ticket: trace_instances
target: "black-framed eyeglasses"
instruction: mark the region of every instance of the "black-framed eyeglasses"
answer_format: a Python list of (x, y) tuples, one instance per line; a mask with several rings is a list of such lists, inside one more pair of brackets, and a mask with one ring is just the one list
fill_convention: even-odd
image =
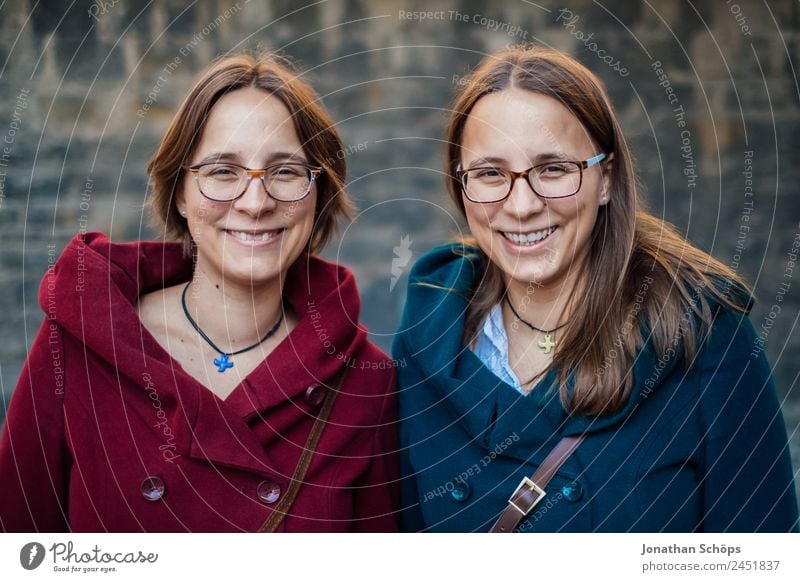
[(575, 195), (581, 188), (583, 171), (597, 164), (607, 157), (604, 152), (583, 161), (571, 161), (565, 160), (544, 162), (521, 172), (515, 172), (507, 169), (490, 166), (483, 166), (462, 170), (459, 164), (455, 174), (467, 199), (475, 203), (495, 203), (505, 200), (510, 194), (517, 179), (524, 178), (535, 194), (543, 198), (550, 199), (565, 198)]
[(186, 169), (195, 175), (198, 188), (203, 196), (213, 201), (222, 202), (231, 202), (241, 197), (246, 191), (252, 179), (258, 177), (267, 195), (280, 202), (298, 202), (308, 196), (315, 180), (324, 172), (323, 168), (295, 162), (286, 162), (271, 165), (261, 169), (251, 169), (234, 163), (212, 162), (192, 165)]

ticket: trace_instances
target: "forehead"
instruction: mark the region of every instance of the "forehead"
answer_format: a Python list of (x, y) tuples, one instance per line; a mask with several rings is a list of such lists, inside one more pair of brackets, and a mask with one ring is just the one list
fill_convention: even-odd
[(464, 159), (486, 156), (514, 159), (522, 157), (530, 158), (545, 154), (557, 154), (572, 156), (587, 153), (592, 149), (592, 141), (587, 131), (575, 115), (565, 106), (552, 97), (514, 88), (483, 96), (474, 106), (465, 125), (461, 146)]
[(210, 148), (238, 153), (279, 144), (284, 148), (292, 145), (299, 149), (300, 145), (289, 110), (278, 98), (263, 90), (249, 87), (235, 90), (223, 96), (215, 103), (206, 121), (198, 148), (199, 151)]

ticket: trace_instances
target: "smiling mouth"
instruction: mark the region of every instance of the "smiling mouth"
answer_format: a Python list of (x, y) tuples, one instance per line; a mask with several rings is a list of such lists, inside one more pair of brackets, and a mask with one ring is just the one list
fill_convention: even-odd
[(284, 229), (265, 231), (249, 231), (227, 230), (226, 228), (225, 233), (239, 240), (246, 242), (266, 242), (271, 240), (281, 234)]
[(553, 234), (557, 230), (558, 226), (555, 226), (545, 229), (523, 233), (514, 232), (514, 233), (501, 231), (501, 234), (508, 240), (516, 245), (527, 246), (532, 246), (543, 241)]

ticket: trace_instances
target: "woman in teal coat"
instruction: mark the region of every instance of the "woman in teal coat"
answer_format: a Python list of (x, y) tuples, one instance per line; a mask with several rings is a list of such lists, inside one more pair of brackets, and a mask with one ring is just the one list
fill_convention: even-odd
[(470, 238), (436, 249), (418, 261), (411, 274), (405, 315), (393, 347), (399, 373), (405, 528), (412, 531), (672, 531), (795, 531), (799, 519), (786, 433), (769, 366), (747, 314), (752, 304), (748, 287), (733, 271), (687, 242), (672, 227), (647, 212), (637, 195), (633, 167), (619, 124), (600, 80), (565, 54), (538, 48), (513, 48), (485, 59), (457, 95), (448, 130), (448, 188), (470, 228)]

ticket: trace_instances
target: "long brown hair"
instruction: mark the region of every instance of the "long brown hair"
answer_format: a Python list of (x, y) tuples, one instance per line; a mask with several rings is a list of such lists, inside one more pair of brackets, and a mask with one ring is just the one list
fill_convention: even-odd
[(280, 100), (288, 109), (302, 146), (311, 163), (322, 167), (324, 171), (317, 181), (317, 196), (314, 231), (309, 242), (309, 251), (315, 253), (322, 249), (336, 230), (338, 217), (352, 217), (354, 206), (344, 190), (346, 165), (342, 141), (332, 121), (319, 103), (319, 97), (291, 68), (287, 61), (273, 54), (263, 53), (241, 53), (223, 57), (213, 62), (201, 73), (174, 117), (158, 149), (149, 161), (148, 171), (154, 184), (149, 203), (154, 224), (162, 228), (166, 238), (183, 241), (188, 254), (192, 244), (186, 219), (179, 214), (176, 206), (178, 189), (185, 174), (185, 166), (193, 154), (212, 108), (223, 95), (241, 88), (251, 87), (263, 90)]
[[(610, 171), (610, 202), (600, 208), (590, 239), (583, 289), (592, 290), (571, 302), (572, 314), (548, 369), (556, 369), (562, 405), (572, 413), (594, 416), (616, 412), (627, 403), (634, 385), (632, 365), (637, 350), (645, 343), (638, 322), (644, 322), (659, 358), (668, 358), (682, 347), (686, 365), (693, 360), (699, 333), (710, 325), (713, 317), (708, 296), (737, 311), (747, 312), (751, 291), (741, 278), (719, 261), (688, 243), (671, 225), (647, 212), (637, 194), (637, 185), (631, 156), (603, 83), (579, 62), (563, 53), (540, 47), (513, 47), (485, 58), (457, 91), (447, 131), (447, 185), (451, 198), (465, 217), (464, 200), (456, 171), (460, 162), (463, 131), (472, 108), (483, 97), (512, 87), (555, 98), (575, 115), (602, 152), (613, 154)], [(465, 323), (464, 343), (472, 342), (487, 314), (506, 293), (501, 270), (478, 248), (478, 258), (486, 272), (473, 289)], [(574, 373), (574, 388), (568, 388), (567, 378)], [(463, 243), (476, 247), (474, 239), (465, 237)]]

